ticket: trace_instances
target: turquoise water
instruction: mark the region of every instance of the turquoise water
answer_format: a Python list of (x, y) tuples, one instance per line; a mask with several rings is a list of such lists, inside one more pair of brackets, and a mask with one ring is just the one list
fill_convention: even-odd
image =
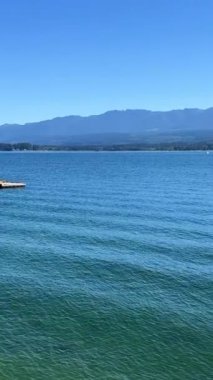
[(0, 198), (0, 380), (65, 380), (69, 379), (132, 380), (174, 380), (211, 380), (212, 368), (213, 334), (212, 317), (213, 303), (212, 299), (213, 213), (213, 155), (200, 152), (190, 153), (145, 153), (9, 153), (0, 154), (0, 177), (12, 180), (22, 180), (27, 182), (26, 190), (1, 190)]

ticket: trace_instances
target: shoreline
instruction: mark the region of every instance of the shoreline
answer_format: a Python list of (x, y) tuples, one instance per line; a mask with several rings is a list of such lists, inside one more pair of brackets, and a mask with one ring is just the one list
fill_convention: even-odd
[(0, 154), (4, 153), (11, 154), (22, 154), (50, 153), (100, 153), (151, 153), (184, 153), (203, 152), (207, 154), (213, 153), (213, 149), (183, 149), (171, 150), (167, 149), (157, 150), (138, 150), (112, 150), (108, 149), (104, 150), (95, 150), (90, 149), (86, 150), (82, 149), (76, 150), (62, 150), (58, 149), (60, 150), (14, 150), (12, 151), (0, 150)]

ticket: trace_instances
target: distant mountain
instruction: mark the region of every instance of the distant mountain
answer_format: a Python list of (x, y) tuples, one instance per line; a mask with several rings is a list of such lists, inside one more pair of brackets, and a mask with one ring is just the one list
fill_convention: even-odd
[(151, 144), (156, 143), (179, 142), (183, 141), (192, 143), (200, 141), (209, 141), (213, 142), (213, 107), (205, 110), (197, 109), (174, 110), (165, 112), (141, 110), (109, 111), (104, 114), (85, 117), (77, 116), (73, 116), (59, 117), (54, 119), (22, 125), (14, 124), (5, 124), (0, 126), (0, 142), (5, 143), (9, 143), (28, 142), (34, 144), (53, 144), (57, 145), (84, 144), (114, 144), (137, 143), (144, 143)]

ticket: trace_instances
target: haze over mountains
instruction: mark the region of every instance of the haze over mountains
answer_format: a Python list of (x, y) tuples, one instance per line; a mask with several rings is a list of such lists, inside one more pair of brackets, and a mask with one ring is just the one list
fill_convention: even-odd
[(213, 107), (205, 110), (197, 109), (190, 109), (166, 111), (129, 110), (121, 111), (109, 111), (103, 114), (85, 117), (77, 116), (73, 116), (59, 117), (54, 119), (22, 125), (14, 124), (5, 124), (0, 126), (0, 143), (11, 143), (28, 142), (32, 144), (78, 145), (93, 144), (117, 144), (140, 143), (151, 144), (173, 142), (184, 142), (188, 143), (203, 142), (213, 142)]

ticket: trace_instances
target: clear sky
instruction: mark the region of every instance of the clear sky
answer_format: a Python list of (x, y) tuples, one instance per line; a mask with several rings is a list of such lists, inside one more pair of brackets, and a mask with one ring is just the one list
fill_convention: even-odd
[(142, 108), (156, 110), (164, 110), (176, 108), (200, 107), (205, 108), (213, 106), (213, 0), (0, 0), (0, 123), (34, 121), (72, 114), (88, 115), (101, 113), (111, 109)]

